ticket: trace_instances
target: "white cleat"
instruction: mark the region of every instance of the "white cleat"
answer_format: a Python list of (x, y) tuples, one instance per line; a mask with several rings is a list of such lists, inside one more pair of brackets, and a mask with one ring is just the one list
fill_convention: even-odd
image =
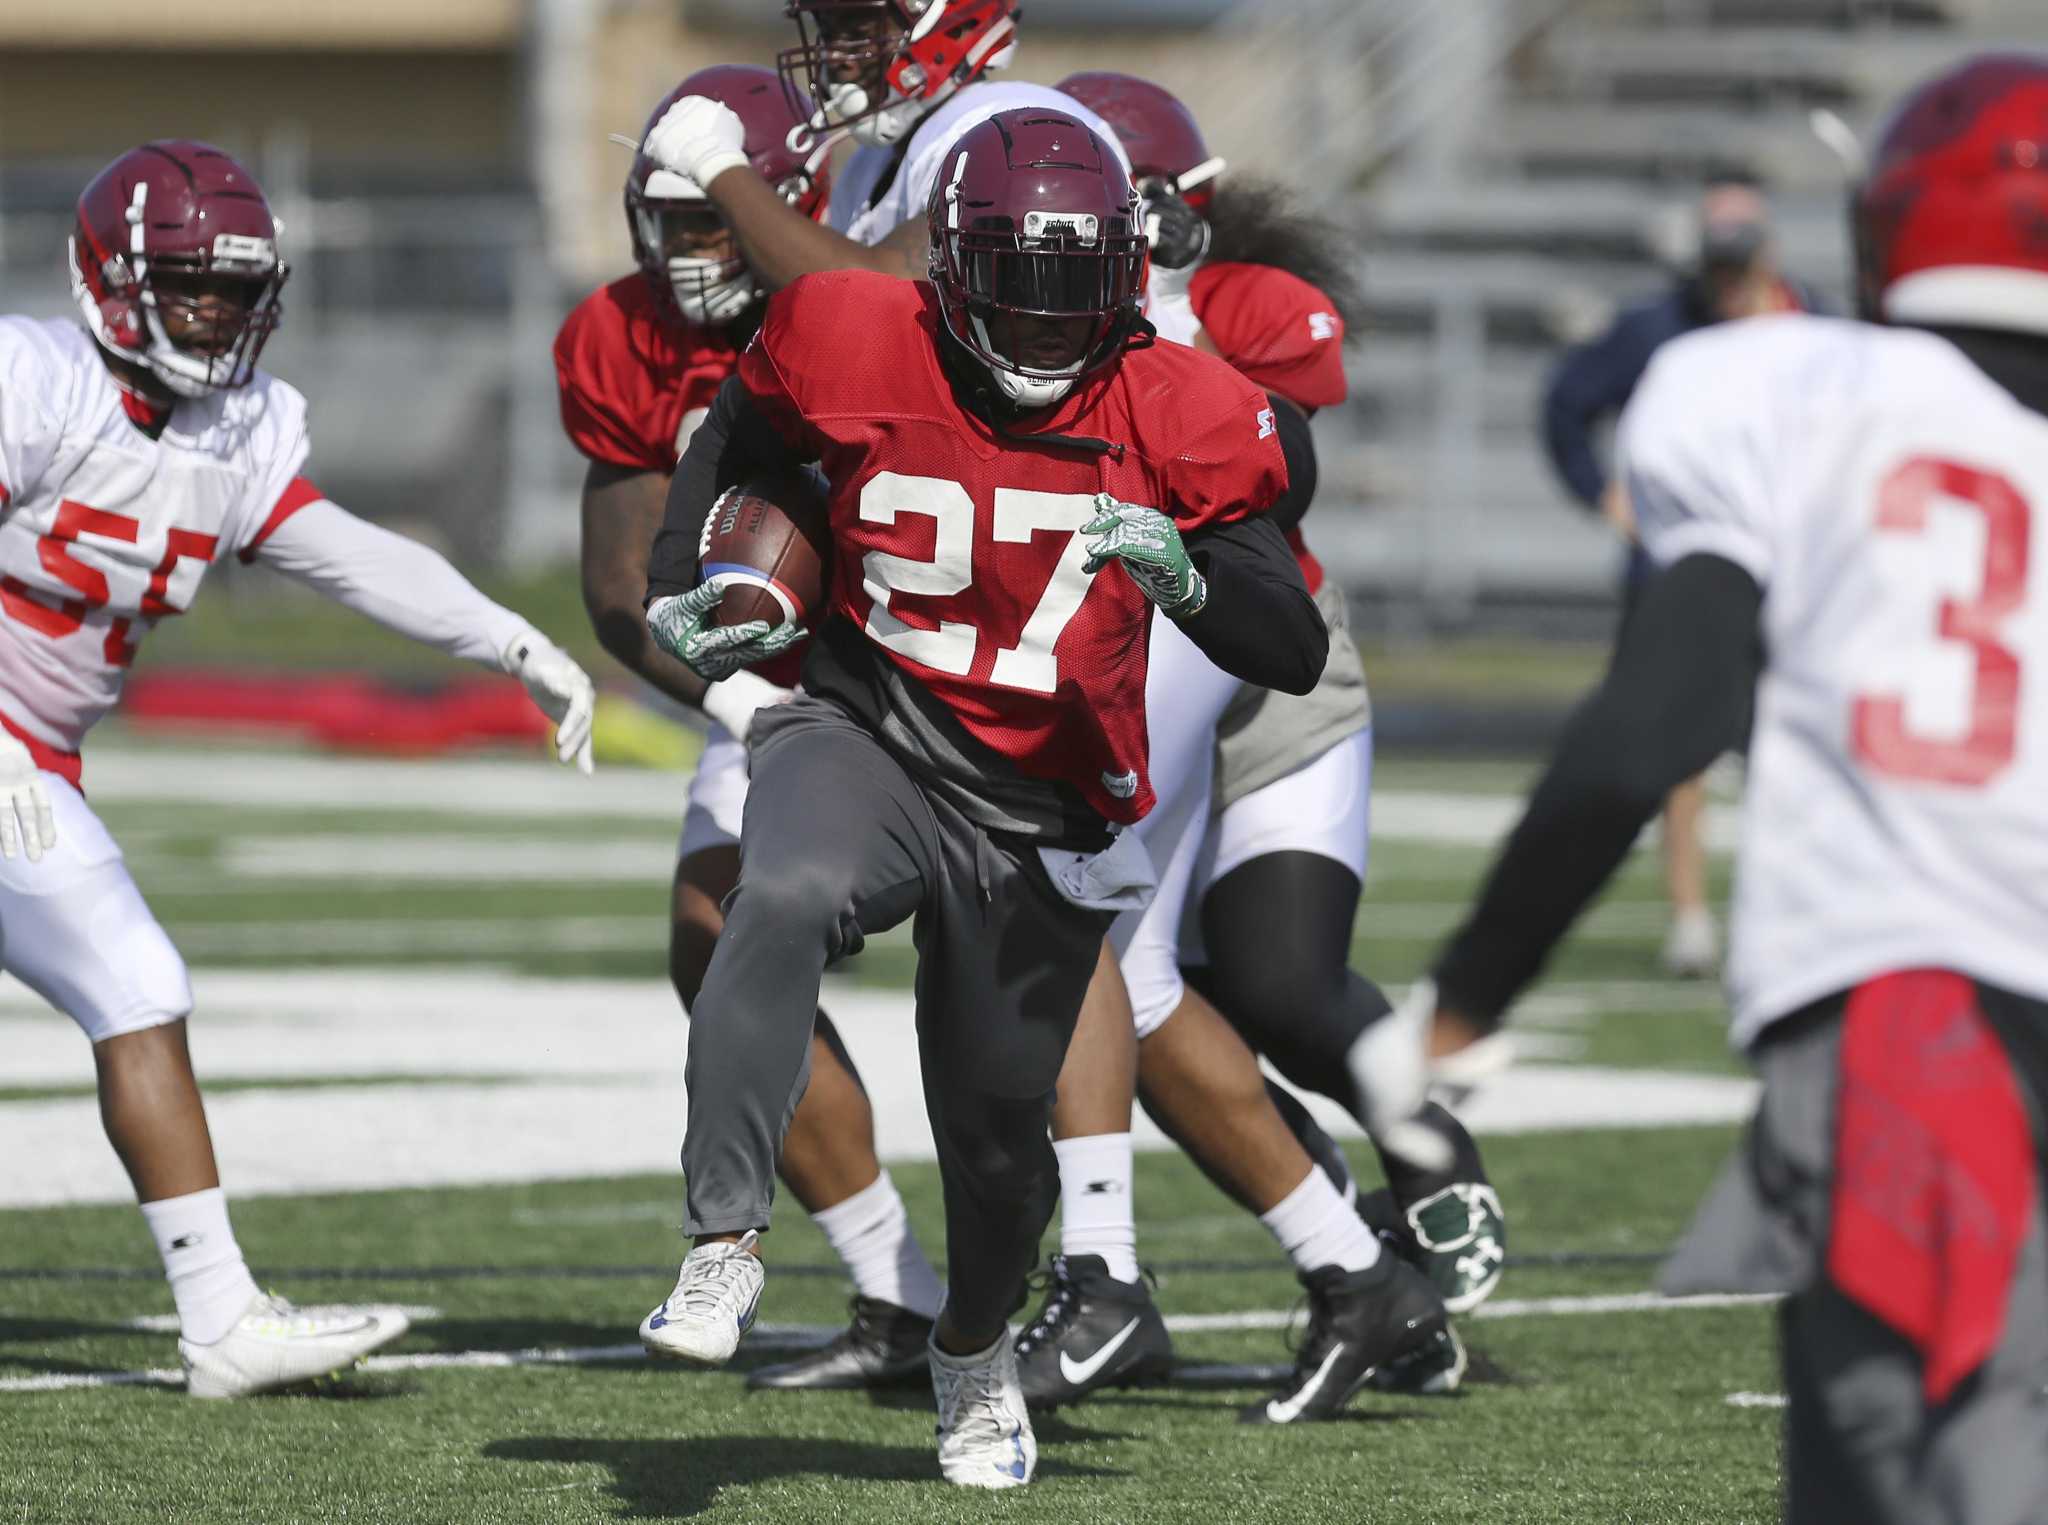
[(939, 1414), (937, 1432), (940, 1466), (945, 1480), (956, 1485), (992, 1489), (1019, 1487), (1031, 1482), (1037, 1458), (1036, 1445), (1020, 1383), (1013, 1339), (1008, 1330), (988, 1351), (964, 1357), (944, 1353), (935, 1343), (928, 1347), (933, 1386)]
[(248, 1396), (334, 1374), (403, 1335), (411, 1327), (407, 1316), (395, 1309), (381, 1307), (298, 1309), (281, 1297), (265, 1294), (254, 1299), (235, 1326), (218, 1341), (203, 1346), (181, 1339), (178, 1346), (186, 1374), (188, 1393), (195, 1398), (218, 1399)]
[(765, 1278), (763, 1263), (752, 1251), (759, 1235), (751, 1229), (736, 1242), (707, 1243), (692, 1249), (682, 1262), (679, 1278), (671, 1294), (639, 1325), (641, 1341), (650, 1355), (708, 1367), (722, 1366), (733, 1356), (741, 1338), (754, 1322)]
[(1702, 907), (1679, 912), (1672, 920), (1660, 957), (1667, 973), (1678, 978), (1707, 978), (1715, 975), (1719, 962), (1719, 937), (1714, 917), (1710, 911)]

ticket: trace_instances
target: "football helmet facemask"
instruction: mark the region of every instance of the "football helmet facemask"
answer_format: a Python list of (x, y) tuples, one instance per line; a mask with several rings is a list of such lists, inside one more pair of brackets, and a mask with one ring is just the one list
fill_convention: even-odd
[[(670, 300), (686, 322), (699, 325), (724, 324), (740, 317), (763, 298), (720, 214), (692, 181), (664, 168), (644, 152), (636, 152), (624, 189), (624, 204), (636, 262), (652, 286)], [(640, 137), (643, 143), (674, 101), (692, 95), (717, 100), (738, 115), (744, 127), (743, 148), (754, 168), (797, 210), (814, 219), (823, 215), (830, 187), (826, 163), (832, 145), (802, 130), (812, 112), (807, 98), (793, 104), (772, 70), (753, 66), (721, 65), (702, 70), (686, 78), (656, 105)]]
[(282, 317), (279, 296), (290, 272), (276, 251), (279, 226), (253, 177), (224, 151), (193, 140), (158, 140), (125, 152), (93, 178), (79, 199), (69, 253), (72, 292), (91, 332), (105, 350), (140, 367), (175, 396), (192, 399), (245, 386), (253, 379), (260, 351)]
[(963, 134), (940, 169), (929, 205), (930, 273), (949, 335), (983, 367), (1012, 406), (1029, 409), (1056, 404), (1085, 375), (1116, 360), (1142, 321), (1140, 309), (1148, 269), (1137, 193), (1113, 151), (1074, 117), (1037, 107), (1001, 112)]
[(1013, 55), (1018, 0), (789, 0), (786, 13), (798, 26), (799, 44), (778, 54), (778, 68), (793, 105), (804, 99), (811, 132), (821, 135), (844, 128), (857, 143), (888, 146), (903, 139), (927, 111), (985, 71), (1004, 67)]

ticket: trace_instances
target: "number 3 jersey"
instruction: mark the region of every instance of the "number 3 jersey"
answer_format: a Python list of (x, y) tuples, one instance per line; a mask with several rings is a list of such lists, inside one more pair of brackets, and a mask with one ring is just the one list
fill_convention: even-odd
[(2035, 997), (2048, 997), (2048, 567), (2048, 419), (2024, 406), (1944, 339), (1925, 332), (1781, 315), (1714, 328), (1666, 345), (1650, 368), (1621, 424), (1621, 466), (1646, 549), (1661, 564), (1706, 552), (1743, 566), (1761, 586), (1766, 669), (1758, 690), (1728, 972), (1738, 1043), (1799, 1006), (1890, 970), (1939, 966)]
[(185, 611), (210, 565), (232, 553), (247, 559), (286, 518), (321, 495), (299, 476), (308, 449), (303, 398), (291, 387), (261, 372), (249, 387), (179, 404), (155, 440), (136, 425), (92, 340), (74, 322), (0, 318), (0, 725), (27, 743), (41, 766), (78, 781), (78, 746), (91, 726), (116, 703), (136, 647), (155, 620)]
[[(1144, 708), (1150, 605), (1120, 568), (1085, 574), (1084, 525), (1098, 493), (1168, 512), (1186, 533), (1267, 509), (1286, 488), (1286, 469), (1267, 398), (1218, 359), (1166, 343), (1132, 350), (1053, 407), (1012, 420), (1003, 434), (961, 404), (939, 360), (941, 321), (931, 286), (857, 271), (802, 278), (775, 297), (738, 373), (755, 405), (796, 453), (818, 461), (832, 486), (832, 612), (940, 705), (976, 743), (1021, 775), (1075, 793), (1099, 821), (1134, 822), (1151, 807)], [(890, 724), (914, 721), (895, 704)], [(815, 654), (805, 680), (817, 692)], [(821, 644), (847, 634), (827, 628)]]

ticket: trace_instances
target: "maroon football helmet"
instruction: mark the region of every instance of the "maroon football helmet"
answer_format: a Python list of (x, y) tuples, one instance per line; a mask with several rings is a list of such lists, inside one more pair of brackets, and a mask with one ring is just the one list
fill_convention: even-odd
[(1073, 116), (1040, 107), (1000, 112), (960, 136), (940, 168), (929, 205), (930, 272), (949, 334), (989, 371), (1003, 394), (1020, 407), (1040, 407), (1058, 401), (1082, 376), (1117, 359), (1138, 324), (1148, 269), (1137, 194), (1114, 151)]
[(891, 145), (906, 135), (925, 111), (988, 69), (1002, 67), (1012, 55), (1018, 0), (788, 0), (786, 15), (798, 24), (799, 44), (778, 54), (778, 67), (794, 105), (806, 90), (822, 112), (811, 121), (815, 131), (847, 129), (858, 143)]
[(1910, 323), (1942, 323), (2048, 333), (2048, 55), (2008, 53), (1977, 56), (1922, 86), (1902, 103), (1883, 132), (1854, 206), (1860, 304), (1866, 316)]
[[(661, 166), (644, 152), (636, 152), (624, 189), (624, 202), (636, 263), (653, 287), (670, 300), (687, 321), (698, 324), (727, 322), (762, 299), (735, 242), (715, 208), (692, 181)], [(789, 204), (813, 220), (823, 215), (829, 194), (828, 160), (831, 145), (802, 130), (812, 113), (808, 101), (791, 102), (774, 71), (755, 66), (723, 65), (703, 69), (686, 78), (656, 105), (640, 137), (643, 143), (674, 101), (692, 95), (718, 100), (743, 122), (743, 148), (754, 168)], [(693, 252), (672, 255), (666, 247), (672, 242)]]
[(290, 271), (277, 255), (277, 222), (253, 177), (228, 154), (204, 142), (159, 139), (126, 152), (97, 174), (79, 198), (69, 252), (73, 293), (93, 334), (105, 349), (146, 369), (169, 390), (188, 399), (249, 384), (263, 345), (282, 317), (279, 295)]
[(1092, 71), (1073, 74), (1053, 87), (1094, 111), (1114, 129), (1139, 181), (1162, 179), (1168, 189), (1205, 215), (1215, 180), (1225, 168), (1225, 160), (1211, 154), (1191, 113), (1180, 100), (1162, 87), (1131, 75), (1104, 71)]

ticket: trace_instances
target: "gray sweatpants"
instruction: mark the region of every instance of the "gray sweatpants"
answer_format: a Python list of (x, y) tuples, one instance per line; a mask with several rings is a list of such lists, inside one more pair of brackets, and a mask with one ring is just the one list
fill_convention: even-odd
[(692, 1016), (686, 1069), (689, 1109), (682, 1159), (687, 1181), (686, 1232), (697, 1235), (767, 1227), (782, 1139), (806, 1083), (809, 1045), (823, 969), (860, 949), (865, 938), (915, 917), (917, 1038), (926, 1105), (936, 1143), (946, 1211), (950, 1311), (963, 1329), (990, 1329), (1018, 1307), (1057, 1196), (1057, 1170), (1046, 1132), (1054, 1087), (1110, 916), (1074, 906), (1057, 893), (1032, 847), (993, 840), (910, 775), (865, 728), (825, 701), (803, 697), (758, 721), (742, 833), (740, 876)]
[[(1706, 1291), (1788, 1292), (1781, 1314), (1781, 1347), (1787, 1398), (1784, 1517), (1788, 1525), (2040, 1525), (2048, 1520), (2048, 1226), (2037, 1194), (2004, 1311), (2003, 1335), (1986, 1363), (1937, 1408), (1923, 1395), (1923, 1364), (1917, 1348), (1837, 1288), (1825, 1271), (1832, 1208), (1843, 1025), (1840, 998), (1769, 1029), (1755, 1056), (1763, 1082), (1763, 1098), (1744, 1147), (1721, 1177), (1664, 1272), (1661, 1290), (1675, 1294)], [(2035, 1022), (2048, 1017), (2048, 1008), (1979, 987), (1979, 1000)], [(2029, 1096), (2039, 1141), (2041, 1099)]]

